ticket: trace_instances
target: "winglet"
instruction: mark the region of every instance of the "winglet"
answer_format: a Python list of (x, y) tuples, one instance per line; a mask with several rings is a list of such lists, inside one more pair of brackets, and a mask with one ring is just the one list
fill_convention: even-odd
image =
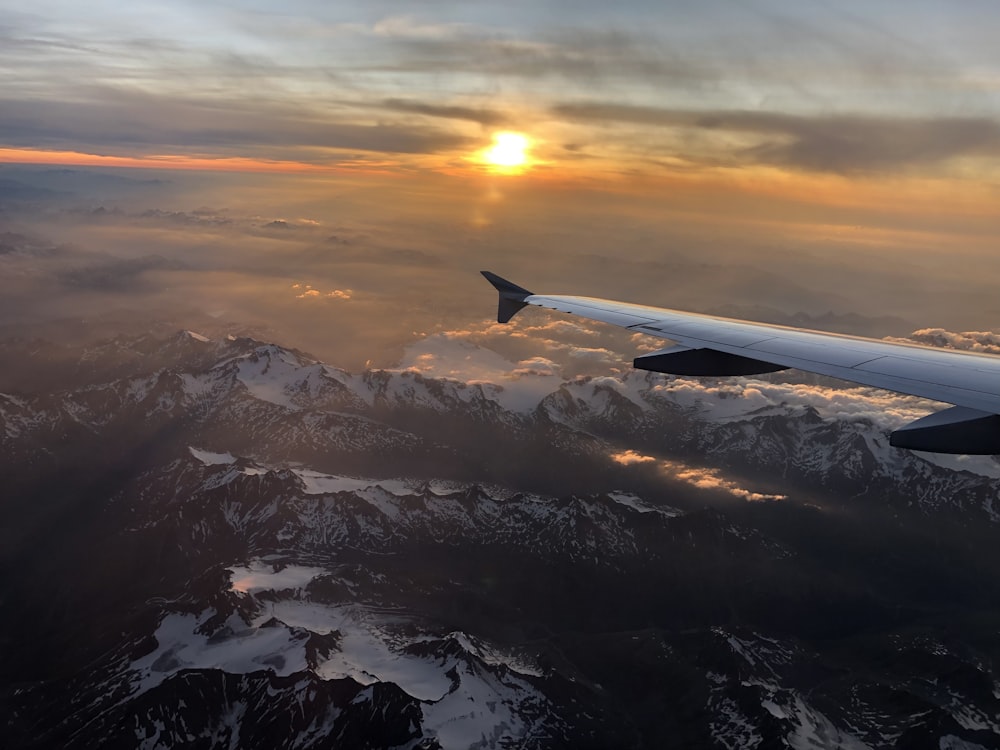
[(499, 323), (506, 323), (519, 311), (528, 304), (523, 300), (533, 293), (489, 271), (481, 271), (482, 275), (499, 291), (499, 300), (497, 318)]

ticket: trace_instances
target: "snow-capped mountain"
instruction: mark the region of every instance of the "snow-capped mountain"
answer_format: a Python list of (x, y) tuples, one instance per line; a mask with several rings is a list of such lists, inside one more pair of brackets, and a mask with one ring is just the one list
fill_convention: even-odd
[[(644, 451), (650, 459), (681, 460), (705, 468), (720, 469), (849, 497), (875, 496), (935, 511), (944, 505), (974, 516), (1000, 520), (994, 479), (1000, 478), (1000, 464), (982, 457), (960, 459), (915, 454), (888, 446), (888, 427), (868, 414), (827, 416), (809, 402), (776, 404), (747, 397), (748, 389), (692, 388), (681, 378), (677, 387), (659, 374), (633, 372), (620, 378), (525, 378), (505, 384), (430, 378), (412, 370), (368, 371), (358, 376), (313, 360), (300, 353), (245, 338), (213, 342), (189, 331), (168, 340), (117, 340), (83, 351), (72, 375), (88, 384), (47, 395), (0, 394), (4, 450), (29, 454), (72, 429), (96, 433), (141, 420), (148, 431), (183, 420), (188, 441), (275, 463), (298, 461), (315, 469), (342, 468), (348, 455), (377, 475), (386, 475), (385, 466), (372, 458), (391, 451), (396, 473), (429, 477), (427, 462), (452, 461), (457, 478), (481, 480), (499, 476), (489, 456), (479, 455), (484, 445), (462, 445), (448, 438), (448, 431), (481, 431), (508, 452), (520, 444), (543, 441), (549, 449), (607, 458), (615, 445)], [(470, 460), (482, 466), (470, 471)]]
[[(0, 386), (0, 462), (8, 489), (1, 597), (8, 614), (2, 631), (8, 735), (13, 747), (795, 747), (994, 747), (1000, 740), (996, 602), (1000, 600), (996, 465), (991, 461), (920, 456), (888, 447), (886, 421), (858, 397), (762, 380), (715, 386), (648, 374), (564, 380), (539, 369), (500, 382), (431, 377), (411, 368), (353, 374), (271, 343), (182, 332), (170, 337), (119, 338), (76, 351), (28, 341), (7, 342), (2, 356), (16, 364), (18, 387)], [(926, 406), (893, 402), (889, 420)], [(47, 373), (36, 390), (25, 386), (33, 366)]]

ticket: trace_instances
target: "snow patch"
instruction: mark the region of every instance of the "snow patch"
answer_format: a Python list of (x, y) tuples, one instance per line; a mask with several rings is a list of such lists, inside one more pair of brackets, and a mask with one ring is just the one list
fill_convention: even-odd
[(533, 664), (527, 661), (496, 650), (486, 643), (478, 639), (473, 638), (460, 631), (454, 631), (446, 637), (459, 643), (466, 652), (474, 655), (482, 661), (493, 666), (504, 666), (511, 670), (523, 675), (539, 677), (543, 676), (543, 672)]
[[(523, 677), (538, 672), (457, 631), (444, 636), (420, 634), (410, 620), (357, 605), (328, 605), (286, 595), (253, 600), (258, 610), (249, 623), (234, 613), (223, 623), (205, 627), (217, 614), (211, 609), (198, 615), (175, 613), (166, 615), (155, 630), (156, 649), (132, 663), (134, 694), (146, 692), (183, 668), (215, 668), (238, 674), (267, 669), (281, 676), (312, 669), (322, 680), (350, 678), (361, 684), (392, 683), (422, 703), (424, 736), (436, 736), (444, 747), (495, 746), (500, 737), (525, 737), (532, 728), (532, 716), (548, 715), (548, 700)], [(234, 566), (233, 590), (243, 592), (278, 591), (310, 581), (323, 570), (293, 565), (278, 570), (258, 559), (247, 566)], [(307, 651), (308, 638), (303, 631), (334, 636), (332, 653), (320, 663), (310, 663), (317, 653)], [(355, 700), (370, 699), (363, 691)]]
[(213, 389), (213, 382), (210, 377), (203, 375), (194, 375), (185, 373), (181, 375), (182, 390), (185, 395), (190, 398), (204, 397), (210, 395)]
[(256, 399), (278, 405), (294, 411), (299, 409), (291, 400), (285, 391), (285, 387), (291, 384), (291, 380), (278, 374), (267, 375), (267, 370), (260, 372), (244, 363), (239, 366), (237, 378), (246, 388), (249, 393)]
[(437, 701), (424, 707), (422, 729), (426, 735), (437, 738), (444, 748), (494, 747), (501, 737), (524, 737), (530, 728), (520, 710), (526, 703), (542, 704), (545, 698), (525, 681), (509, 676), (502, 681), (489, 672), (476, 670), (471, 665), (461, 662), (456, 665), (457, 686)]
[(790, 717), (787, 714), (784, 709), (772, 700), (765, 700), (761, 702), (761, 706), (777, 719), (786, 719)]
[(287, 676), (308, 668), (303, 639), (292, 631), (285, 628), (250, 628), (236, 615), (230, 616), (223, 626), (229, 637), (221, 637), (200, 633), (199, 629), (214, 613), (213, 609), (199, 615), (174, 613), (166, 615), (160, 623), (154, 635), (158, 645), (154, 651), (135, 661), (130, 667), (137, 673), (134, 679), (135, 695), (141, 694), (155, 687), (179, 670), (188, 668), (219, 669), (232, 673), (240, 674), (269, 669), (279, 676)]
[(640, 513), (656, 512), (669, 517), (676, 517), (682, 514), (681, 510), (667, 506), (655, 506), (647, 503), (638, 496), (632, 493), (620, 492), (611, 492), (607, 494), (611, 499), (620, 504), (633, 509)]
[(259, 347), (250, 355), (240, 358), (237, 368), (236, 379), (243, 384), (251, 395), (259, 400), (282, 406), (295, 412), (301, 408), (291, 400), (290, 395), (302, 382), (306, 365), (298, 360), (292, 353), (273, 345)]
[(27, 401), (14, 395), (6, 393), (0, 393), (0, 397), (8, 401), (14, 405), (23, 408), (27, 406)]
[(370, 615), (362, 608), (351, 606), (329, 607), (308, 602), (284, 601), (273, 604), (273, 615), (286, 624), (303, 627), (316, 632), (338, 632), (340, 636), (339, 649), (315, 669), (317, 674), (324, 680), (350, 678), (363, 685), (368, 685), (378, 682), (392, 682), (417, 700), (437, 701), (451, 689), (452, 683), (446, 672), (436, 660), (406, 653), (403, 649), (405, 642), (380, 625), (378, 618)]
[(928, 462), (949, 470), (970, 472), (978, 475), (996, 479), (1000, 478), (1000, 463), (992, 456), (953, 455), (949, 454), (931, 453), (919, 451), (913, 451), (913, 453)]
[(940, 738), (939, 743), (939, 750), (988, 750), (985, 746), (962, 739), (954, 735), (945, 735)]
[(333, 475), (303, 468), (290, 470), (303, 481), (305, 494), (323, 494), (343, 492), (360, 493), (364, 491), (379, 488), (395, 496), (403, 496), (423, 493), (425, 491), (441, 496), (464, 488), (469, 485), (458, 482), (443, 480), (428, 480), (399, 478), (393, 479), (378, 479)]
[(303, 588), (314, 579), (325, 572), (322, 568), (289, 565), (282, 567), (258, 561), (253, 561), (246, 566), (235, 566), (228, 568), (232, 575), (230, 590), (245, 593), (249, 593), (269, 590), (274, 591)]
[(800, 696), (796, 695), (794, 699), (794, 705), (790, 710), (792, 714), (790, 718), (799, 724), (786, 737), (787, 744), (796, 750), (816, 750), (816, 748), (829, 748), (833, 750), (873, 750), (870, 746), (853, 736), (836, 728), (826, 716), (806, 704)]
[(237, 459), (230, 453), (216, 453), (199, 449), (189, 446), (188, 448), (192, 456), (206, 466), (233, 464)]

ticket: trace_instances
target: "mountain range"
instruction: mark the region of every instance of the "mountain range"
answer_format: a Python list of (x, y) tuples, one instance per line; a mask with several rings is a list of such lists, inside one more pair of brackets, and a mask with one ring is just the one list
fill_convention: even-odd
[(271, 342), (182, 331), (170, 336), (122, 336), (84, 345), (12, 337), (0, 343), (0, 473), (4, 478), (0, 580), (3, 707), (8, 747), (469, 748), (928, 748), (958, 750), (1000, 747), (1000, 467), (990, 459), (949, 459), (891, 449), (884, 423), (863, 411), (836, 417), (809, 403), (756, 402), (739, 393), (650, 373), (567, 379), (536, 372), (506, 382), (432, 377), (412, 368), (351, 373)]

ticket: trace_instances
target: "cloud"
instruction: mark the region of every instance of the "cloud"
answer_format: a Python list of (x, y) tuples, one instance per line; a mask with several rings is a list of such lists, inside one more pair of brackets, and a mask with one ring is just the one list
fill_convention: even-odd
[(886, 118), (835, 116), (827, 118), (795, 118), (756, 130), (751, 127), (749, 132), (777, 135), (781, 140), (764, 143), (746, 150), (745, 156), (755, 162), (816, 171), (843, 173), (889, 171), (938, 162), (962, 156), (997, 156), (1000, 151), (1000, 125), (995, 120), (983, 118)]
[(657, 76), (670, 78), (674, 82), (703, 80), (712, 76), (703, 62), (663, 45), (653, 34), (616, 29), (576, 26), (516, 28), (465, 23), (421, 23), (409, 18), (395, 17), (379, 21), (373, 28), (375, 40), (381, 40), (385, 45), (374, 52), (389, 58), (393, 69), (412, 73), (461, 73), (498, 78), (530, 79), (537, 83), (540, 79), (553, 78), (591, 86), (605, 81), (630, 78), (639, 85), (648, 84)]
[(755, 502), (787, 500), (787, 495), (761, 493), (743, 488), (733, 481), (724, 477), (720, 471), (715, 469), (693, 467), (670, 461), (663, 461), (662, 468), (673, 478), (702, 489), (716, 490), (723, 491), (747, 501)]
[[(585, 324), (563, 319), (555, 318), (543, 324), (525, 325), (523, 331), (525, 335), (534, 335), (543, 334), (547, 336), (574, 337), (589, 339), (599, 336), (599, 333), (590, 328)], [(501, 327), (508, 324), (496, 324)], [(495, 330), (505, 330), (500, 328)]]
[[(546, 326), (529, 325), (521, 328), (485, 322), (477, 327), (433, 334), (408, 346), (401, 367), (413, 367), (428, 375), (496, 384), (523, 394), (533, 407), (545, 396), (557, 390), (560, 383), (584, 376), (594, 386), (610, 387), (646, 409), (662, 401), (681, 408), (708, 422), (745, 419), (770, 412), (787, 414), (813, 409), (825, 420), (866, 421), (888, 432), (929, 414), (940, 406), (924, 399), (866, 387), (837, 387), (795, 382), (796, 375), (772, 375), (770, 379), (740, 378), (684, 378), (609, 367), (609, 359), (619, 363), (628, 356), (629, 336), (622, 338), (626, 352), (603, 349), (546, 346)], [(520, 358), (510, 354), (526, 351), (532, 354)], [(531, 376), (522, 384), (517, 383), (521, 376)], [(583, 357), (573, 357), (574, 350), (582, 352)], [(573, 368), (583, 362), (583, 371)]]
[(503, 384), (518, 378), (514, 374), (520, 367), (522, 375), (532, 374), (532, 363), (541, 374), (547, 376), (551, 374), (552, 363), (540, 357), (516, 363), (496, 352), (478, 346), (467, 339), (464, 331), (450, 331), (429, 335), (412, 343), (408, 346), (400, 363), (400, 369), (415, 369), (429, 376), (499, 384)]
[(294, 291), (302, 290), (294, 296), (298, 299), (313, 299), (317, 300), (321, 299), (334, 300), (350, 300), (353, 295), (353, 290), (349, 289), (334, 289), (326, 292), (313, 288), (312, 285), (304, 285), (300, 283), (296, 283), (291, 286)]
[(561, 370), (559, 366), (551, 360), (541, 357), (536, 357), (526, 360), (522, 360), (517, 363), (515, 368), (510, 371), (509, 377), (516, 378), (530, 375), (546, 377), (561, 376)]
[[(579, 340), (592, 344), (601, 333), (579, 320), (571, 321), (572, 329), (566, 329), (565, 321), (557, 319), (545, 324), (526, 324), (515, 318), (509, 325), (485, 321), (477, 326), (434, 334), (409, 346), (408, 357), (432, 350), (434, 367), (425, 362), (420, 369), (427, 374), (495, 383), (510, 388), (517, 375), (556, 376), (562, 381), (585, 376), (593, 383), (611, 387), (640, 404), (664, 401), (696, 414), (701, 420), (722, 421), (747, 418), (770, 411), (785, 413), (814, 409), (823, 419), (869, 422), (886, 431), (894, 430), (939, 408), (936, 402), (868, 387), (822, 385), (800, 382), (801, 374), (776, 374), (764, 379), (741, 377), (700, 379), (659, 375), (633, 370), (627, 366), (636, 346), (635, 334), (621, 333), (611, 347), (578, 346), (547, 338), (553, 330), (577, 335)], [(543, 387), (532, 384), (532, 395), (539, 400), (558, 387), (551, 382)], [(665, 341), (642, 336), (652, 346), (662, 347)], [(404, 366), (413, 360), (404, 357)]]
[(789, 382), (772, 382), (747, 378), (715, 379), (698, 380), (678, 377), (651, 386), (652, 393), (680, 406), (697, 410), (701, 418), (714, 421), (744, 418), (767, 409), (776, 409), (784, 412), (809, 408), (814, 409), (824, 418), (845, 421), (866, 420), (887, 431), (898, 428), (935, 410), (935, 403), (924, 399), (865, 387), (837, 388)]
[(394, 99), (386, 99), (381, 102), (381, 106), (388, 110), (421, 115), (438, 118), (470, 121), (489, 126), (500, 126), (509, 123), (509, 116), (501, 112), (495, 110), (456, 105), (436, 104), (412, 100)]
[(654, 457), (642, 454), (630, 449), (611, 454), (611, 459), (617, 463), (624, 465), (629, 465), (651, 463), (657, 461)]
[(630, 336), (630, 341), (637, 353), (649, 353), (664, 348), (666, 342), (662, 339), (656, 338), (645, 334), (637, 333)]
[(331, 153), (356, 151), (386, 154), (428, 154), (470, 147), (473, 142), (465, 136), (411, 121), (371, 121), (348, 109), (322, 108), (310, 102), (254, 102), (252, 106), (239, 99), (205, 101), (166, 94), (153, 95), (131, 89), (115, 89), (87, 85), (73, 101), (54, 101), (8, 98), (0, 100), (0, 143), (13, 147), (84, 150), (110, 155), (185, 154), (195, 149), (217, 155), (335, 163), (346, 157)]
[(137, 214), (137, 218), (144, 220), (151, 220), (160, 222), (185, 225), (189, 226), (218, 227), (232, 226), (234, 222), (232, 217), (206, 210), (182, 211), (151, 208)]
[[(685, 110), (608, 102), (562, 103), (552, 108), (558, 116), (577, 122), (626, 123), (714, 137), (716, 142), (710, 147), (703, 142), (702, 147), (726, 164), (765, 164), (812, 171), (841, 173), (889, 171), (971, 155), (1000, 156), (1000, 122), (990, 117), (939, 117), (826, 114), (798, 115), (774, 111), (705, 110)], [(756, 136), (756, 143), (731, 136)], [(674, 140), (679, 149), (686, 140), (678, 135)], [(728, 144), (720, 142), (719, 136), (730, 136)]]
[(476, 34), (476, 28), (472, 24), (448, 22), (436, 23), (422, 22), (410, 16), (400, 16), (396, 15), (383, 18), (374, 23), (371, 30), (374, 35), (388, 38), (425, 41), (450, 40)]
[(61, 271), (58, 275), (63, 284), (68, 286), (106, 292), (134, 291), (141, 282), (144, 275), (153, 271), (179, 271), (187, 268), (186, 264), (174, 259), (169, 259), (159, 255), (148, 255), (129, 259), (121, 259), (99, 262), (87, 266)]
[(1000, 354), (1000, 333), (989, 331), (952, 332), (941, 328), (927, 328), (915, 331), (908, 337), (890, 337), (886, 339), (903, 343), (912, 343), (927, 346), (993, 354)]
[[(621, 361), (621, 355), (604, 348), (568, 347), (567, 350), (570, 357), (577, 361), (582, 361), (607, 364), (616, 363)], [(563, 348), (555, 342), (551, 342), (551, 348), (559, 349)]]
[(581, 375), (595, 375), (621, 373), (631, 360), (630, 355), (622, 353), (622, 342), (628, 341), (629, 333), (606, 326), (591, 327), (584, 321), (567, 321), (555, 318), (539, 323), (531, 316), (524, 316), (505, 324), (483, 321), (465, 328), (441, 332), (437, 335), (497, 352), (508, 362), (517, 363), (544, 360), (557, 366), (561, 377), (572, 378)]
[(671, 460), (658, 459), (652, 456), (641, 454), (634, 450), (614, 451), (609, 457), (615, 462), (623, 466), (642, 465), (655, 465), (671, 478), (701, 489), (723, 491), (747, 501), (770, 501), (787, 499), (787, 495), (761, 493), (746, 489), (735, 482), (723, 476), (718, 469), (695, 467)]

